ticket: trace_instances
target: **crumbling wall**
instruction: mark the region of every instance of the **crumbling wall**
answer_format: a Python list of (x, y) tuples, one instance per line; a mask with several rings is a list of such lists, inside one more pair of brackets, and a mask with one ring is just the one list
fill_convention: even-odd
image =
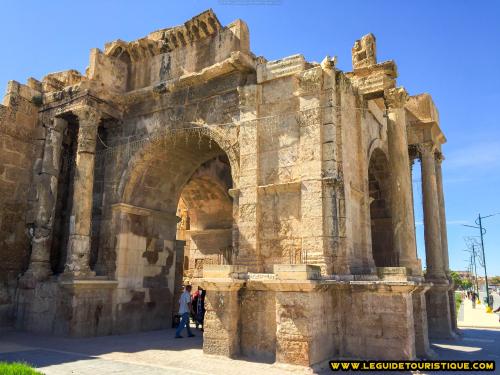
[[(18, 275), (24, 271), (28, 264), (30, 244), (29, 232), (26, 226), (26, 214), (29, 210), (29, 201), (33, 169), (33, 162), (43, 146), (37, 139), (43, 139), (45, 134), (34, 133), (38, 117), (38, 109), (37, 105), (41, 103), (41, 96), (39, 91), (10, 80), (3, 103), (0, 107), (0, 260), (0, 321), (0, 325), (11, 324), (13, 319), (12, 310), (15, 289)], [(29, 81), (34, 84), (35, 80)]]

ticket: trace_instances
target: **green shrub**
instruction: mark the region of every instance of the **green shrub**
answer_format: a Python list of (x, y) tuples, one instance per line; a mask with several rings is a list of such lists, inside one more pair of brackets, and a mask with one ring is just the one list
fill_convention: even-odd
[(32, 367), (25, 363), (15, 362), (7, 363), (9, 362), (0, 362), (0, 374), (5, 375), (43, 375), (42, 373), (33, 369)]
[(456, 308), (457, 313), (462, 303), (462, 297), (461, 293), (455, 293), (455, 298)]

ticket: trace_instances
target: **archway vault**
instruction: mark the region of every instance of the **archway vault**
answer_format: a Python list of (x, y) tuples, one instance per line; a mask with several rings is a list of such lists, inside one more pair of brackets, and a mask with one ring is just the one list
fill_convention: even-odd
[[(166, 212), (174, 212), (182, 189), (196, 169), (205, 162), (217, 156), (225, 155), (229, 161), (234, 189), (239, 182), (239, 158), (238, 131), (237, 127), (220, 128), (204, 126), (197, 128), (180, 129), (167, 133), (162, 137), (156, 137), (139, 150), (130, 158), (117, 187), (117, 195), (121, 202), (147, 208), (156, 209)], [(168, 193), (169, 200), (155, 203), (154, 197), (166, 197), (164, 193)], [(150, 203), (146, 199), (148, 194), (154, 199)], [(138, 191), (137, 187), (144, 187), (144, 191)], [(162, 194), (154, 194), (155, 191)]]
[[(231, 247), (232, 204), (227, 191), (233, 187), (233, 166), (238, 172), (235, 145), (222, 137), (220, 133), (209, 131), (198, 132), (188, 128), (185, 132), (177, 131), (175, 136), (154, 138), (135, 153), (130, 159), (126, 168), (122, 174), (118, 188), (120, 203), (113, 205), (114, 228), (112, 237), (116, 239), (112, 252), (116, 261), (115, 276), (118, 281), (118, 293), (117, 302), (120, 307), (116, 320), (125, 326), (130, 324), (131, 315), (125, 311), (136, 309), (136, 315), (146, 320), (156, 328), (167, 327), (177, 307), (178, 294), (183, 280), (185, 241), (177, 237), (178, 217), (178, 205), (184, 191), (184, 199), (197, 210), (198, 217), (202, 232), (192, 236), (196, 240), (206, 241), (207, 234), (220, 237), (220, 231), (224, 230)], [(202, 209), (195, 199), (209, 199), (215, 200), (224, 198), (224, 212), (229, 213), (228, 222), (215, 227), (203, 221), (217, 216), (218, 212), (209, 211), (216, 206), (212, 201)], [(197, 172), (201, 167), (209, 165), (212, 160), (223, 160), (226, 167), (224, 184), (214, 184), (209, 175)]]

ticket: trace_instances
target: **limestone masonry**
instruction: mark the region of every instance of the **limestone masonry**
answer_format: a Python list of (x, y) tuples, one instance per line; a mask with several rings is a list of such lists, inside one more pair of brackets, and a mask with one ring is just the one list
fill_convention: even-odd
[[(339, 357), (406, 359), (431, 356), (428, 336), (452, 337), (456, 328), (452, 285), (449, 276), (445, 213), (441, 169), (441, 146), (446, 140), (440, 128), (437, 110), (429, 94), (410, 95), (398, 85), (395, 61), (377, 62), (375, 37), (370, 33), (354, 43), (351, 72), (341, 72), (328, 55), (321, 63), (309, 62), (297, 54), (272, 62), (251, 53), (247, 25), (239, 19), (224, 27), (210, 9), (179, 26), (161, 29), (131, 43), (119, 40), (106, 44), (103, 51), (93, 48), (85, 75), (73, 70), (49, 74), (40, 81), (30, 78), (25, 85), (10, 80), (0, 113), (0, 325), (41, 333), (75, 336), (106, 335), (170, 327), (183, 281), (207, 288), (207, 311), (203, 347), (206, 353), (308, 365)], [(420, 160), (425, 231), (426, 274), (417, 256), (411, 175), (414, 160)]]

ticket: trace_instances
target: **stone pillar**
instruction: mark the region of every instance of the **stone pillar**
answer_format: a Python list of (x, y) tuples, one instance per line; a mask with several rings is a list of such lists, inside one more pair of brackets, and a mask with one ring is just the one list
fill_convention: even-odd
[(62, 138), (67, 125), (66, 121), (60, 118), (54, 118), (47, 122), (42, 158), (38, 160), (35, 166), (34, 177), (34, 182), (36, 186), (35, 212), (32, 242), (32, 250), (29, 267), (25, 277), (31, 276), (38, 281), (47, 278), (52, 272), (50, 262), (50, 257), (52, 241), (52, 234), (57, 197), (58, 183), (58, 179), (60, 171)]
[(237, 251), (238, 255), (236, 262), (239, 264), (248, 266), (248, 269), (253, 272), (263, 272), (263, 266), (260, 254), (258, 234), (259, 201), (257, 186), (258, 186), (259, 166), (258, 130), (259, 122), (258, 118), (259, 87), (255, 84), (237, 88), (239, 93), (240, 117), (242, 123), (239, 134), (240, 154), (240, 174), (237, 188), (239, 192), (233, 191), (233, 194), (238, 194), (238, 239), (233, 239), (233, 243), (237, 243), (238, 247)]
[(203, 348), (203, 353), (208, 354), (220, 355), (235, 358), (240, 352), (240, 301), (239, 292), (245, 283), (245, 277), (247, 270), (245, 266), (221, 265), (205, 265), (203, 272), (203, 277), (202, 286), (206, 291), (206, 311), (204, 323)]
[(429, 337), (442, 338), (453, 337), (452, 322), (449, 293), (450, 287), (444, 269), (441, 236), (440, 215), (438, 191), (436, 172), (436, 162), (433, 143), (421, 144), (422, 189), (424, 216), (424, 230), (426, 253), (427, 268), (426, 279), (434, 284), (426, 294), (426, 301), (428, 318), (429, 332)]
[(443, 259), (441, 238), (440, 217), (439, 203), (437, 187), (436, 170), (433, 144), (423, 144), (420, 148), (421, 153), (422, 185), (422, 191), (424, 218), (424, 230), (427, 270), (426, 279), (433, 281), (436, 280), (447, 280), (443, 268)]
[(93, 194), (95, 150), (98, 126), (100, 118), (98, 111), (87, 106), (73, 112), (78, 116), (79, 123), (78, 140), (74, 178), (74, 188), (70, 221), (69, 237), (67, 251), (67, 258), (65, 268), (65, 275), (76, 278), (83, 278), (94, 275), (90, 269), (89, 263), (90, 255), (90, 242)]
[(440, 228), (441, 245), (442, 251), (443, 267), (444, 271), (447, 276), (449, 275), (449, 259), (448, 252), (447, 231), (445, 209), (444, 196), (442, 176), (442, 170), (441, 165), (443, 158), (441, 154), (437, 155), (435, 169), (436, 167), (436, 179), (438, 200), (439, 206)]
[(420, 269), (416, 254), (416, 247), (412, 191), (408, 145), (406, 130), (406, 118), (404, 106), (407, 100), (407, 94), (405, 90), (401, 88), (387, 90), (385, 93), (385, 98), (388, 109), (388, 119), (387, 123), (388, 141), (391, 175), (391, 206), (393, 226), (393, 242), (395, 249), (399, 255), (399, 264), (410, 269), (414, 275), (420, 275)]
[(448, 292), (449, 302), (451, 327), (453, 331), (457, 331), (457, 323), (456, 308), (454, 292), (454, 286), (450, 276), (448, 247), (447, 234), (447, 230), (444, 195), (442, 172), (441, 164), (444, 159), (443, 155), (439, 153), (436, 159), (436, 178), (438, 197), (439, 205), (440, 227), (441, 242), (443, 263), (443, 270), (450, 284), (450, 288)]
[(431, 349), (428, 336), (428, 328), (427, 313), (425, 293), (429, 288), (429, 286), (422, 284), (414, 291), (412, 295), (415, 337), (416, 356), (421, 359), (427, 358), (426, 359), (436, 358), (436, 354)]
[(331, 255), (325, 253), (325, 248), (323, 202), (324, 198), (323, 183), (323, 155), (334, 143), (323, 144), (323, 128), (322, 97), (323, 81), (323, 69), (319, 66), (312, 69), (305, 70), (298, 75), (298, 83), (296, 92), (299, 102), (299, 111), (296, 116), (300, 134), (299, 143), (299, 156), (301, 184), (297, 187), (297, 191), (300, 195), (301, 244), (297, 248), (300, 252), (300, 259), (292, 261), (317, 265), (321, 267), (323, 274), (330, 274), (332, 270), (332, 262)]

